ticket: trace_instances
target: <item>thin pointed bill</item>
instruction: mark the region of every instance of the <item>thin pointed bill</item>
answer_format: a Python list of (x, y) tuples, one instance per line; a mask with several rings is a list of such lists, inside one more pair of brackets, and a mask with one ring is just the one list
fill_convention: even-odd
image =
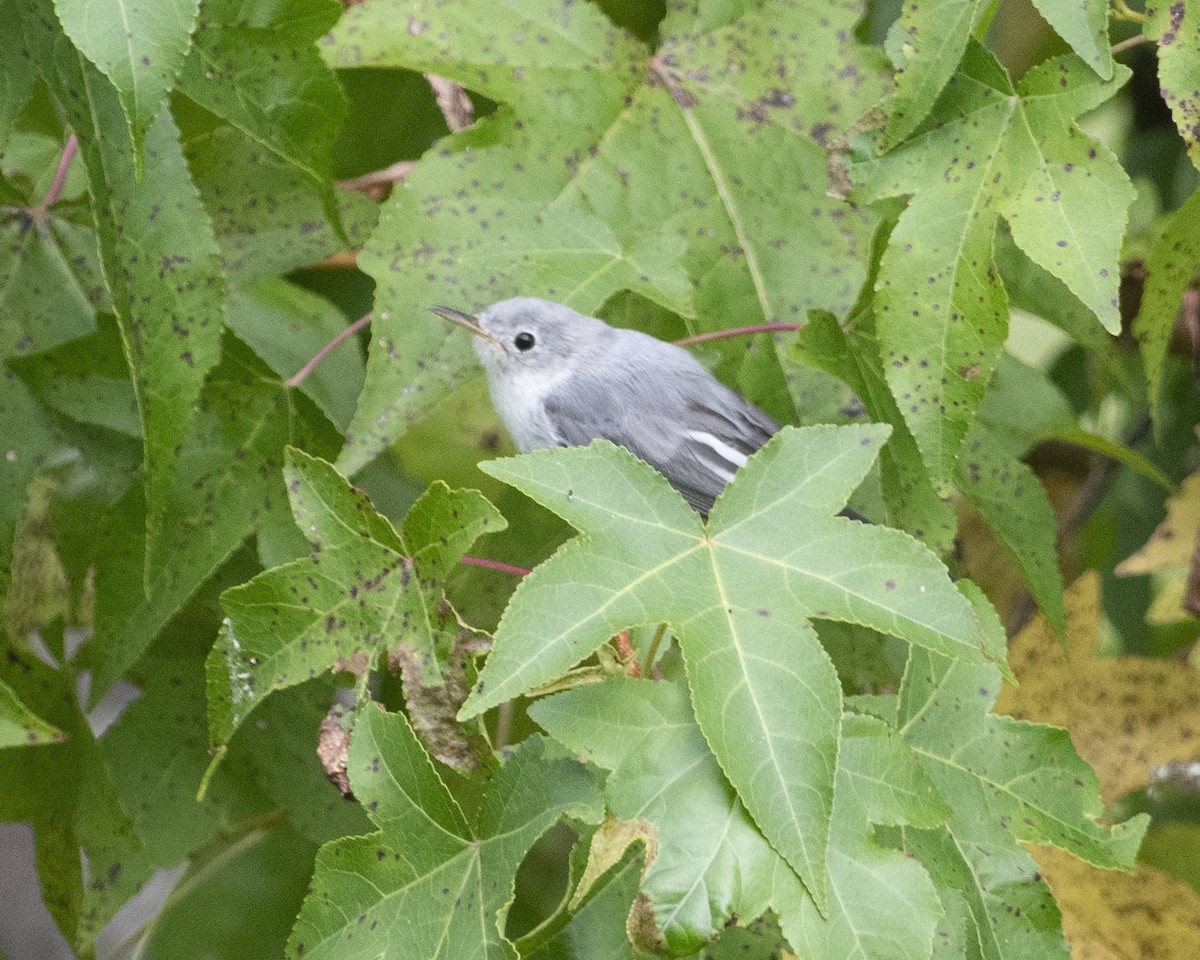
[(502, 343), (482, 329), (476, 317), (451, 308), (440, 306), (430, 306), (428, 309), (445, 319), (465, 328), (474, 335), (493, 344), (497, 348), (503, 350), (504, 348)]

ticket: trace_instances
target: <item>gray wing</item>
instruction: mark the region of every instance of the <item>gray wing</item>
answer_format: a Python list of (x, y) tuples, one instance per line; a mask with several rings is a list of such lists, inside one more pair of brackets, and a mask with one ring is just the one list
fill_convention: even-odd
[[(656, 347), (640, 350), (635, 362), (620, 362), (635, 359), (609, 353), (597, 364), (579, 368), (570, 379), (568, 389), (560, 389), (546, 397), (545, 410), (565, 446), (584, 445), (600, 437), (623, 446), (660, 471), (696, 510), (706, 516), (718, 494), (749, 455), (761, 448), (780, 427), (771, 417), (716, 380), (686, 352), (655, 340)], [(663, 355), (657, 346), (671, 351)]]

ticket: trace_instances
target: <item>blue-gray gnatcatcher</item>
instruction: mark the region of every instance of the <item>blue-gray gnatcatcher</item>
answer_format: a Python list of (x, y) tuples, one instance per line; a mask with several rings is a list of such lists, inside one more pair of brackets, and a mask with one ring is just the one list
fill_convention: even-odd
[(435, 313), (472, 331), (475, 349), (487, 373), (492, 402), (521, 453), (544, 447), (585, 445), (598, 437), (620, 444), (661, 472), (696, 510), (706, 515), (720, 492), (749, 455), (761, 448), (781, 426), (771, 417), (714, 378), (695, 358), (683, 349), (636, 331), (616, 328), (556, 303), (534, 298), (513, 298), (496, 303), (475, 317), (450, 308), (431, 307)]

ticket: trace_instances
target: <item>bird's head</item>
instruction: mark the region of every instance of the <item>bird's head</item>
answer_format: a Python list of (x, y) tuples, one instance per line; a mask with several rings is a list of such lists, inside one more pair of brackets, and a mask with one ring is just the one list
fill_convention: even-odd
[(602, 321), (585, 316), (566, 306), (537, 298), (519, 297), (500, 301), (474, 316), (447, 307), (431, 307), (433, 312), (469, 330), (475, 337), (474, 347), (477, 355), (489, 373), (515, 373), (519, 371), (555, 373), (572, 366), (578, 357), (610, 329)]

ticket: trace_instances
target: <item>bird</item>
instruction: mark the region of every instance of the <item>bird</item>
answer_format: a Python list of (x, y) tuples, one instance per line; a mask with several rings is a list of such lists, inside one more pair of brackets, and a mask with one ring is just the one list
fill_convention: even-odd
[(443, 305), (428, 308), (474, 334), (474, 349), (486, 372), (492, 403), (520, 453), (555, 446), (583, 446), (598, 438), (624, 447), (661, 473), (695, 510), (706, 518), (715, 500), (738, 469), (782, 427), (775, 419), (719, 381), (687, 350), (635, 330), (617, 328), (561, 304), (533, 297), (517, 297), (499, 301), (475, 316)]

